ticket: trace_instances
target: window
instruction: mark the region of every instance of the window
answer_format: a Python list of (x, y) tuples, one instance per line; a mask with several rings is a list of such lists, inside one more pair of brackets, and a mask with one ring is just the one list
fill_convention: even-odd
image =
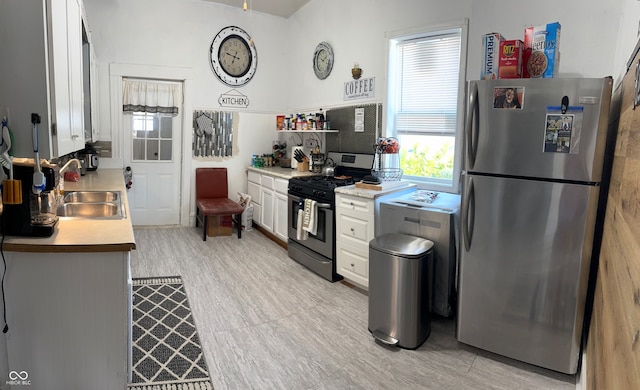
[(132, 146), (133, 150), (132, 157), (134, 161), (168, 161), (172, 160), (172, 144), (173, 140), (172, 127), (173, 116), (165, 114), (138, 112), (133, 112), (131, 116), (132, 126)]
[(430, 189), (457, 192), (461, 153), (461, 140), (460, 136), (463, 122), (465, 61), (467, 24), (466, 20), (454, 24), (421, 30), (391, 34), (388, 38), (388, 52), (389, 60), (388, 75), (387, 118), (387, 136), (396, 137), (400, 144), (399, 165), (403, 172), (403, 178), (416, 182), (422, 187)]

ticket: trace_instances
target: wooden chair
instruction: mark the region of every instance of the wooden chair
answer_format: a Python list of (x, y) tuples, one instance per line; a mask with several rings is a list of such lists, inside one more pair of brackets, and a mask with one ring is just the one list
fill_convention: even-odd
[(237, 236), (241, 239), (241, 215), (244, 210), (242, 206), (236, 202), (228, 198), (227, 168), (196, 168), (196, 228), (201, 221), (203, 228), (203, 240), (206, 242), (208, 226), (208, 217), (213, 216), (223, 217), (224, 216), (231, 216), (234, 224), (237, 230)]

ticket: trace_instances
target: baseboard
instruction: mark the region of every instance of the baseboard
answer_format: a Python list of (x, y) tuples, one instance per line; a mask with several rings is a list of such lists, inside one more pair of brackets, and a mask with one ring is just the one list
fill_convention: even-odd
[(288, 249), (288, 244), (275, 236), (274, 234), (268, 231), (254, 222), (252, 228), (257, 230), (271, 240), (286, 250)]

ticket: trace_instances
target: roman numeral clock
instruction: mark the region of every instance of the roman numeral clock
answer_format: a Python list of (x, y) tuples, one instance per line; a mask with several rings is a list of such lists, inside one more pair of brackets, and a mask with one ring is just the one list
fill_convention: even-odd
[(235, 26), (229, 26), (222, 29), (214, 38), (211, 45), (209, 54), (211, 67), (214, 73), (220, 81), (229, 86), (234, 87), (242, 86), (248, 83), (254, 76), (257, 68), (257, 52), (253, 41), (247, 32), (240, 28)]

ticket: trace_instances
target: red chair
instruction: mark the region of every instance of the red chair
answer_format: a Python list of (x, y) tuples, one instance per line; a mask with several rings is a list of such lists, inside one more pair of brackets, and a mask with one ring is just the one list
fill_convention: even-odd
[(224, 216), (231, 216), (234, 224), (237, 230), (237, 236), (241, 239), (241, 215), (244, 210), (242, 206), (236, 202), (228, 198), (227, 168), (196, 168), (196, 227), (198, 227), (198, 223), (202, 221), (203, 229), (203, 240), (206, 241), (208, 225), (208, 217), (213, 216), (223, 217)]

